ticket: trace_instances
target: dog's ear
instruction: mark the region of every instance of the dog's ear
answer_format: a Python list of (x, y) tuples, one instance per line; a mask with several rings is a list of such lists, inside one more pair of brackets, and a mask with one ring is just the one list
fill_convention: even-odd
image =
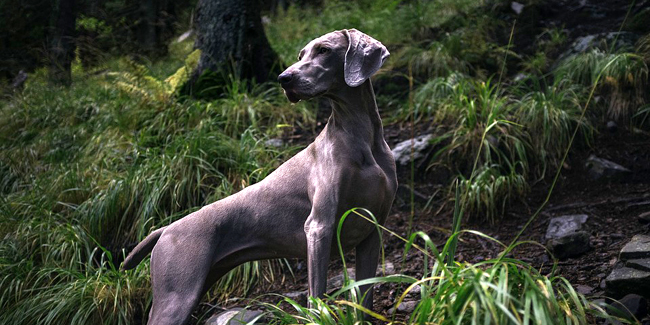
[(383, 44), (367, 35), (355, 29), (343, 30), (344, 35), (348, 38), (349, 44), (345, 57), (344, 70), (344, 75), (346, 84), (351, 87), (356, 87), (362, 84), (380, 68), (385, 60), (390, 54)]

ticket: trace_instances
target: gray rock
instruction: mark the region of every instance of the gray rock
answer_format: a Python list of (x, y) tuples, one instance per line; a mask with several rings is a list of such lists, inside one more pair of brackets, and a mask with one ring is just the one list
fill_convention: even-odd
[(376, 273), (376, 276), (383, 276), (392, 275), (396, 273), (395, 267), (393, 263), (389, 261), (385, 261), (382, 268), (382, 265), (379, 266)]
[(609, 305), (608, 312), (613, 315), (619, 317), (629, 320), (633, 321), (634, 319), (639, 320), (646, 316), (648, 311), (648, 304), (647, 299), (639, 295), (633, 294), (629, 294), (617, 301), (614, 301)]
[[(340, 289), (343, 285), (344, 281), (344, 277), (343, 273), (333, 277), (327, 280), (327, 292), (331, 292)], [(355, 272), (353, 268), (349, 268), (347, 269), (348, 277), (351, 279), (355, 279)]]
[[(404, 301), (398, 306), (397, 307), (397, 311), (404, 313), (411, 313), (416, 307), (419, 302), (417, 301)], [(388, 314), (394, 314), (395, 312), (395, 307), (393, 307), (388, 310)]]
[(625, 245), (621, 251), (620, 255), (621, 259), (627, 260), (632, 259), (646, 258), (650, 258), (650, 236), (646, 235), (639, 234), (634, 236), (630, 242)]
[(272, 138), (274, 139), (269, 139), (264, 142), (267, 146), (279, 148), (283, 146), (284, 145), (284, 141), (282, 139), (276, 138)]
[(303, 290), (305, 291), (298, 291), (286, 293), (285, 292), (284, 296), (295, 301), (302, 306), (307, 306), (308, 290)]
[(193, 33), (193, 31), (194, 30), (190, 29), (179, 36), (176, 41), (178, 43), (180, 43), (184, 41), (190, 37)]
[(584, 214), (578, 215), (569, 215), (552, 218), (549, 223), (545, 237), (547, 239), (555, 239), (563, 237), (581, 230), (584, 223), (588, 220), (588, 216)]
[(620, 180), (628, 176), (631, 172), (630, 170), (620, 165), (608, 160), (591, 155), (586, 161), (585, 166), (591, 178), (595, 180)]
[(405, 301), (401, 303), (397, 308), (398, 311), (406, 313), (410, 313), (415, 309), (419, 302), (417, 301)]
[(616, 122), (611, 120), (606, 123), (607, 130), (611, 133), (616, 133), (618, 129)]
[(650, 295), (650, 272), (635, 269), (627, 267), (614, 269), (610, 275), (606, 278), (606, 290), (607, 294), (613, 297), (621, 297), (631, 293), (639, 294), (645, 296)]
[(211, 316), (205, 323), (205, 325), (237, 325), (246, 324), (254, 320), (256, 320), (255, 324), (262, 324), (263, 312), (259, 310), (250, 310), (242, 308), (234, 308)]
[(575, 288), (577, 292), (583, 295), (587, 295), (591, 294), (594, 289), (595, 288), (585, 285), (576, 285)]
[(630, 260), (626, 262), (626, 266), (632, 268), (644, 271), (646, 271), (650, 272), (650, 258), (645, 258), (647, 259), (638, 259)]
[(525, 5), (522, 4), (518, 2), (513, 1), (512, 3), (511, 1), (511, 9), (518, 15), (520, 15), (523, 10), (525, 6)]
[(560, 55), (560, 60), (596, 48), (603, 50), (608, 50), (612, 47), (612, 42), (616, 42), (613, 46), (616, 49), (631, 49), (636, 41), (638, 40), (639, 36), (633, 33), (627, 32), (608, 32), (596, 34), (588, 35), (576, 38), (567, 51)]
[(21, 70), (20, 70), (18, 74), (16, 75), (12, 81), (11, 86), (12, 89), (22, 89), (28, 77), (28, 75), (25, 71)]
[(547, 241), (547, 247), (556, 258), (561, 259), (578, 256), (590, 249), (589, 234), (584, 231), (580, 231), (571, 233), (559, 238), (554, 238)]
[(639, 214), (638, 219), (639, 222), (643, 224), (647, 224), (650, 223), (650, 211), (649, 211)]
[(391, 150), (393, 154), (396, 162), (401, 165), (408, 165), (411, 161), (411, 147), (413, 147), (413, 159), (416, 160), (424, 156), (423, 152), (431, 145), (430, 141), (433, 137), (432, 133), (425, 135), (419, 136), (413, 139), (406, 140), (399, 143)]

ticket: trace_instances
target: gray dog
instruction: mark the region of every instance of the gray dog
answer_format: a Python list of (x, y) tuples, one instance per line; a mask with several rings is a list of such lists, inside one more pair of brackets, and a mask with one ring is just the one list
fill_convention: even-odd
[[(337, 256), (336, 229), (341, 216), (350, 208), (361, 207), (371, 211), (381, 224), (385, 221), (393, 201), (397, 185), (394, 158), (383, 137), (383, 128), (370, 79), (390, 54), (381, 43), (354, 29), (331, 32), (312, 41), (300, 51), (299, 60), (277, 78), (291, 103), (320, 96), (331, 99), (332, 113), (326, 126), (313, 143), (283, 164), (263, 180), (219, 201), (213, 203), (169, 225), (153, 232), (134, 248), (123, 263), (123, 269), (133, 269), (150, 251), (153, 301), (148, 324), (185, 324), (202, 297), (215, 281), (240, 264), (255, 260), (279, 258), (307, 258), (309, 291), (311, 296), (321, 297), (326, 292), (327, 268), (330, 258)], [(352, 216), (344, 222), (341, 238), (344, 249), (356, 248), (356, 280), (375, 276), (381, 243), (375, 225), (357, 216)], [(367, 294), (363, 304), (372, 307), (372, 291), (366, 286), (360, 289)]]

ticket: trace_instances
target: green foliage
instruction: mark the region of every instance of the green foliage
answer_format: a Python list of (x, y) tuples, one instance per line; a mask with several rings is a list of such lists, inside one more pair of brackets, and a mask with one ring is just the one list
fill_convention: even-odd
[[(447, 254), (456, 249), (457, 237), (466, 234), (479, 236), (505, 247), (502, 243), (484, 234), (473, 231), (454, 232), (440, 251), (428, 236), (421, 232), (412, 234), (406, 242), (404, 256), (415, 247), (423, 256), (423, 276), (419, 278), (403, 275), (396, 275), (373, 278), (355, 282), (350, 280), (339, 290), (324, 300), (310, 298), (312, 308), (305, 308), (288, 298), (283, 299), (295, 310), (292, 315), (273, 305), (264, 305), (274, 318), (274, 324), (350, 324), (371, 323), (366, 319), (370, 316), (384, 323), (401, 323), (394, 315), (384, 316), (361, 307), (358, 289), (363, 284), (400, 284), (407, 287), (399, 295), (395, 305), (399, 306), (405, 298), (416, 286), (420, 287), (419, 302), (405, 323), (459, 324), (470, 323), (495, 324), (585, 324), (595, 317), (612, 318), (598, 305), (589, 301), (575, 290), (566, 279), (553, 275), (545, 276), (526, 263), (508, 258), (489, 259), (475, 264), (464, 262), (445, 262)], [(504, 249), (503, 255), (522, 243), (516, 243)], [(417, 246), (416, 241), (425, 243)]]
[(606, 113), (605, 117), (614, 120), (629, 123), (631, 118), (636, 112), (637, 108), (648, 103), (648, 95), (646, 89), (648, 82), (648, 66), (641, 55), (626, 52), (609, 54), (598, 49), (594, 50), (568, 58), (561, 62), (555, 72), (556, 79), (567, 79), (571, 81), (588, 87), (597, 83), (597, 91), (605, 100), (604, 108)]
[[(231, 90), (224, 98), (210, 102), (174, 100), (172, 88), (164, 78), (153, 77), (150, 69), (134, 62), (122, 61), (131, 69), (113, 74), (89, 76), (75, 75), (76, 81), (70, 88), (52, 87), (45, 82), (44, 76), (32, 75), (24, 90), (0, 105), (0, 192), (0, 268), (0, 308), (5, 311), (0, 317), (1, 323), (50, 324), (129, 324), (138, 315), (145, 315), (150, 300), (148, 262), (127, 273), (118, 271), (115, 257), (123, 254), (122, 247), (142, 239), (153, 229), (166, 225), (206, 204), (226, 196), (262, 179), (297, 149), (289, 146), (280, 150), (265, 144), (265, 140), (282, 132), (283, 127), (311, 121), (312, 115), (305, 105), (288, 105), (277, 85), (262, 85), (250, 92), (240, 83), (232, 81)], [(273, 278), (279, 267), (277, 263), (256, 262), (240, 267), (217, 284), (211, 299), (221, 301), (235, 295), (244, 295), (257, 282)], [(182, 78), (181, 71), (168, 80)]]

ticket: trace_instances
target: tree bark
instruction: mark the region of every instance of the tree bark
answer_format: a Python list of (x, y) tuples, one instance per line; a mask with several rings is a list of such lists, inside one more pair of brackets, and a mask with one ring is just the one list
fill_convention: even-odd
[(71, 84), (71, 64), (74, 58), (75, 43), (74, 39), (76, 18), (75, 11), (75, 0), (59, 0), (54, 12), (50, 52), (50, 79), (53, 83), (67, 85)]
[(196, 21), (197, 39), (194, 46), (202, 51), (199, 64), (190, 83), (196, 82), (199, 77), (207, 72), (215, 72), (219, 74), (231, 74), (238, 79), (253, 80), (258, 83), (267, 81), (279, 72), (278, 57), (271, 47), (266, 37), (260, 16), (261, 10), (259, 0), (200, 0), (198, 4)]

